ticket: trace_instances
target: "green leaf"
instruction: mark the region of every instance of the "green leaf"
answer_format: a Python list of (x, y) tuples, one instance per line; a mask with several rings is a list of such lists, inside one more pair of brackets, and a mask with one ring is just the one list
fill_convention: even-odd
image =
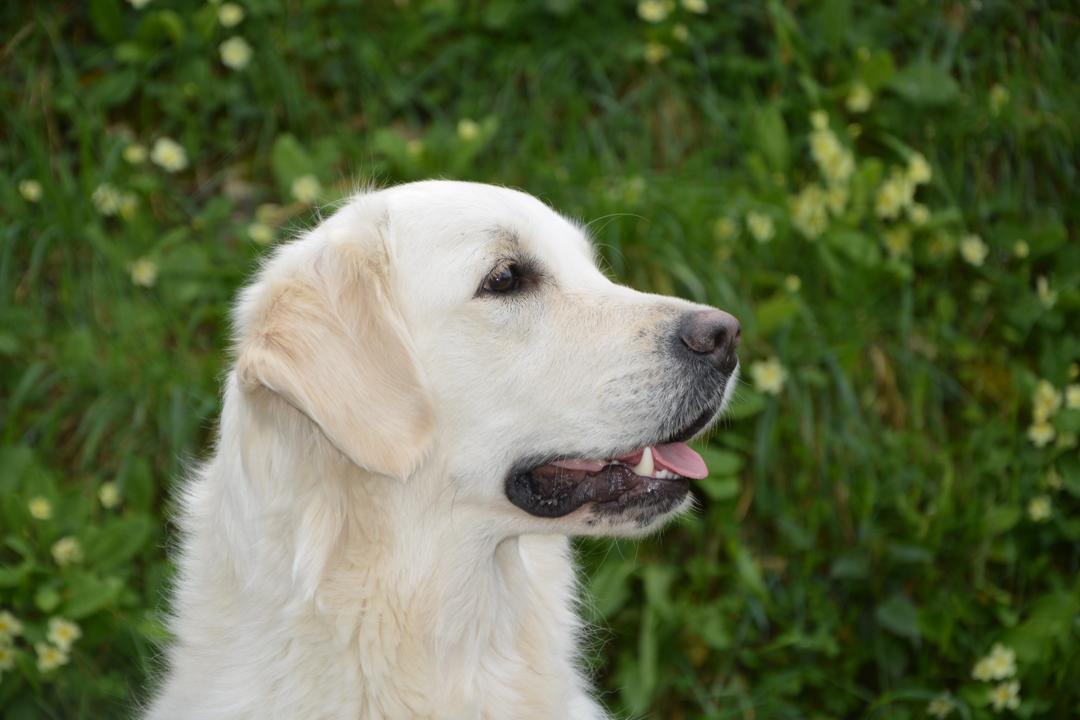
[(87, 558), (93, 566), (103, 569), (115, 568), (127, 562), (144, 548), (152, 533), (155, 525), (149, 516), (140, 514), (129, 517), (113, 520), (103, 528), (89, 534), (85, 544)]
[(96, 32), (106, 40), (113, 42), (124, 38), (124, 17), (120, 0), (89, 0), (89, 12), (91, 24)]
[(875, 609), (875, 617), (879, 625), (897, 635), (915, 640), (920, 639), (920, 633), (918, 625), (918, 611), (914, 604), (903, 594), (895, 594)]
[(785, 325), (798, 315), (798, 306), (791, 297), (785, 294), (779, 294), (762, 302), (755, 308), (754, 315), (757, 326), (757, 332), (763, 336), (768, 336)]
[(51, 585), (38, 588), (34, 596), (35, 605), (44, 613), (52, 613), (60, 603), (62, 598), (58, 590)]
[(720, 502), (732, 499), (738, 496), (741, 490), (740, 482), (737, 477), (718, 477), (711, 475), (708, 477), (694, 482), (695, 486), (701, 488), (710, 499), (717, 502)]
[(955, 80), (940, 66), (925, 59), (911, 63), (895, 74), (889, 85), (900, 95), (915, 104), (929, 106), (946, 104), (955, 99), (959, 93), (959, 88)]
[(752, 127), (750, 132), (754, 144), (774, 171), (785, 171), (789, 166), (790, 146), (787, 129), (777, 104), (771, 104), (760, 109), (751, 116)]
[(754, 416), (764, 410), (768, 402), (766, 397), (744, 384), (738, 388), (725, 415), (733, 420), (739, 420)]
[(83, 572), (73, 576), (68, 584), (67, 598), (63, 606), (62, 614), (69, 619), (77, 620), (88, 616), (114, 602), (123, 590), (124, 584), (119, 578), (111, 577), (103, 579), (89, 572)]
[(315, 164), (311, 157), (295, 136), (286, 133), (278, 136), (275, 141), (271, 153), (271, 164), (276, 181), (283, 190), (288, 191), (291, 187), (294, 180), (305, 175), (316, 174)]
[(1016, 525), (1021, 516), (1021, 509), (1015, 506), (999, 506), (992, 508), (984, 514), (983, 526), (986, 533), (991, 536), (1000, 534), (1006, 532)]
[(737, 539), (732, 539), (728, 544), (728, 552), (735, 565), (736, 575), (743, 585), (754, 594), (763, 599), (767, 598), (768, 594), (758, 563), (748, 551), (741, 545)]
[(631, 589), (630, 580), (636, 569), (635, 564), (610, 554), (606, 561), (593, 573), (588, 586), (588, 593), (592, 600), (592, 606), (598, 619), (610, 617), (620, 610), (629, 598)]

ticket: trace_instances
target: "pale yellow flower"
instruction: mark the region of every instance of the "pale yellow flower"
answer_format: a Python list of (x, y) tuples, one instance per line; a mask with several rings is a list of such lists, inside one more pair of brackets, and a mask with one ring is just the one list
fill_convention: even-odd
[(1049, 279), (1045, 276), (1039, 276), (1036, 280), (1036, 289), (1037, 295), (1042, 305), (1047, 309), (1052, 309), (1057, 301), (1058, 295), (1057, 291), (1052, 290), (1050, 286)]
[(670, 55), (670, 49), (662, 43), (650, 41), (645, 44), (643, 54), (646, 61), (651, 64), (658, 64)]
[(972, 265), (977, 267), (983, 264), (988, 254), (989, 249), (985, 242), (978, 235), (970, 234), (961, 239), (959, 248), (961, 255), (965, 261)]
[(908, 180), (916, 185), (927, 184), (932, 178), (932, 168), (921, 153), (916, 152), (911, 155), (908, 161), (908, 165), (906, 171)]
[(706, 0), (682, 0), (682, 6), (689, 12), (696, 14), (707, 14), (708, 8)]
[(54, 617), (49, 620), (47, 639), (61, 650), (67, 653), (73, 644), (82, 636), (81, 630), (77, 624), (60, 617)]
[(236, 26), (244, 19), (245, 15), (243, 8), (235, 3), (228, 2), (221, 5), (218, 10), (218, 20), (223, 27), (230, 28)]
[(10, 641), (10, 639), (21, 634), (23, 628), (22, 624), (9, 610), (0, 611), (0, 640), (5, 641)]
[(908, 217), (916, 227), (924, 226), (928, 221), (930, 217), (930, 211), (926, 205), (919, 203), (913, 203), (908, 209)]
[(238, 36), (234, 36), (221, 43), (219, 47), (220, 56), (223, 64), (233, 70), (242, 70), (247, 67), (251, 60), (253, 53), (252, 49), (248, 42), (242, 37)]
[(1032, 395), (1032, 413), (1036, 421), (1040, 422), (1048, 420), (1055, 415), (1062, 405), (1062, 394), (1048, 381), (1044, 379), (1038, 381)]
[(854, 170), (854, 159), (852, 155), (839, 141), (834, 133), (825, 127), (812, 131), (810, 138), (811, 155), (829, 184), (841, 184), (847, 182)]
[(995, 116), (999, 115), (1004, 106), (1008, 104), (1010, 99), (1010, 94), (1006, 88), (999, 84), (994, 84), (991, 88), (989, 102), (991, 113)]
[(140, 10), (147, 6), (153, 0), (127, 0), (130, 5), (136, 10)]
[(44, 673), (50, 672), (68, 663), (70, 659), (67, 653), (61, 649), (46, 643), (36, 643), (35, 648), (37, 655), (37, 666), (39, 670)]
[(892, 257), (899, 258), (909, 255), (911, 251), (911, 232), (906, 228), (901, 227), (886, 231), (883, 235), (883, 241), (887, 250)]
[(18, 184), (18, 190), (25, 201), (32, 203), (37, 203), (41, 198), (43, 191), (42, 185), (39, 181), (32, 179), (23, 179)]
[(31, 515), (34, 519), (41, 520), (48, 520), (52, 518), (53, 514), (53, 508), (51, 503), (47, 498), (40, 496), (36, 496), (29, 501), (28, 508)]
[(869, 88), (861, 82), (857, 82), (852, 86), (846, 99), (845, 105), (850, 112), (857, 113), (862, 113), (868, 110), (873, 100), (873, 95)]
[(309, 204), (315, 202), (322, 192), (322, 188), (320, 183), (314, 175), (308, 174), (299, 177), (294, 180), (291, 186), (291, 193), (294, 198), (302, 203)]
[(956, 704), (948, 693), (943, 693), (929, 702), (926, 709), (927, 714), (936, 718), (944, 718), (951, 714)]
[(1065, 406), (1069, 409), (1080, 409), (1080, 384), (1070, 384), (1065, 389)]
[(1045, 522), (1051, 517), (1052, 509), (1050, 496), (1041, 495), (1033, 498), (1029, 501), (1027, 509), (1030, 519), (1035, 522)]
[(727, 241), (732, 239), (736, 236), (738, 229), (735, 220), (729, 217), (720, 217), (714, 221), (713, 228), (714, 236), (721, 241)]
[(1024, 240), (1019, 240), (1014, 243), (1013, 250), (1015, 257), (1022, 259), (1027, 258), (1030, 253), (1030, 248), (1028, 243)]
[(83, 558), (82, 547), (76, 538), (70, 536), (66, 536), (56, 541), (53, 545), (51, 549), (52, 554), (58, 565), (64, 566), (81, 562)]
[(678, 41), (684, 43), (688, 42), (690, 38), (690, 34), (686, 24), (679, 23), (672, 27), (672, 36)]
[(802, 282), (798, 275), (790, 274), (784, 278), (784, 288), (790, 293), (795, 293), (799, 292), (802, 286)]
[(762, 243), (770, 241), (773, 237), (775, 233), (774, 223), (771, 217), (766, 214), (752, 211), (747, 214), (746, 223), (751, 234), (757, 241)]
[(879, 188), (875, 200), (875, 212), (881, 219), (896, 219), (904, 209), (912, 204), (915, 187), (904, 173), (894, 170), (891, 175)]
[(791, 199), (790, 206), (792, 225), (808, 239), (816, 239), (828, 228), (827, 199), (826, 193), (818, 184), (809, 184), (796, 196)]
[(811, 112), (810, 117), (811, 127), (816, 130), (825, 130), (828, 126), (828, 116), (826, 112), (821, 110), (816, 110)]
[(267, 245), (272, 241), (274, 236), (272, 228), (268, 225), (260, 222), (256, 222), (248, 225), (247, 232), (251, 240), (260, 245)]
[(1020, 701), (1019, 695), (1020, 685), (1019, 681), (1011, 681), (997, 685), (989, 691), (989, 701), (994, 712), (999, 713), (1005, 709), (1013, 710), (1019, 707)]
[(137, 143), (133, 143), (125, 147), (122, 153), (124, 160), (130, 164), (135, 165), (141, 164), (145, 162), (148, 156), (148, 151), (144, 145)]
[(155, 141), (150, 154), (150, 160), (168, 172), (172, 173), (184, 170), (188, 164), (188, 160), (186, 152), (180, 144), (168, 137), (162, 137)]
[(9, 670), (13, 668), (15, 659), (16, 653), (13, 647), (0, 643), (0, 672)]
[(862, 129), (861, 124), (857, 123), (849, 123), (846, 129), (849, 136), (853, 139), (857, 139), (861, 135)]
[(158, 271), (158, 266), (154, 261), (148, 258), (140, 258), (132, 263), (130, 270), (131, 279), (134, 284), (143, 287), (152, 287), (156, 282)]
[(782, 390), (787, 378), (787, 372), (777, 357), (773, 357), (766, 360), (752, 363), (750, 369), (750, 373), (756, 388), (761, 392), (773, 395), (779, 395)]
[(669, 14), (671, 9), (670, 5), (662, 0), (640, 0), (637, 7), (637, 13), (641, 19), (651, 23), (658, 23), (666, 19)]
[(117, 506), (121, 501), (121, 496), (116, 482), (105, 482), (99, 489), (98, 494), (99, 500), (102, 506), (107, 509), (111, 509)]
[(843, 213), (846, 207), (849, 197), (849, 192), (846, 186), (840, 185), (833, 185), (828, 188), (826, 192), (826, 197), (828, 208), (833, 215), (839, 215)]
[(480, 127), (478, 123), (473, 120), (468, 118), (460, 119), (457, 125), (457, 134), (460, 139), (466, 142), (470, 142), (478, 138), (480, 134)]
[(95, 207), (100, 214), (107, 216), (112, 216), (117, 214), (121, 208), (123, 197), (119, 190), (109, 183), (103, 183), (98, 185), (91, 195), (91, 199)]
[(1028, 437), (1033, 444), (1039, 448), (1043, 448), (1055, 439), (1056, 433), (1054, 426), (1047, 422), (1043, 421), (1042, 422), (1036, 421), (1028, 429)]
[(1062, 486), (1062, 480), (1055, 468), (1050, 468), (1044, 478), (1044, 483), (1050, 490), (1055, 491), (1060, 490)]

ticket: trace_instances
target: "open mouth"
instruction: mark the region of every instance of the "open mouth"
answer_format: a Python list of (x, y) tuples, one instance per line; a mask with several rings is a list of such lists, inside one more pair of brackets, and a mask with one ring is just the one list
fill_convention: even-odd
[[(593, 503), (599, 511), (618, 512), (632, 507), (653, 506), (658, 512), (674, 507), (685, 497), (689, 489), (688, 479), (700, 479), (707, 476), (708, 470), (701, 456), (682, 441), (676, 441), (640, 448), (631, 452), (605, 459), (564, 458), (555, 460), (512, 475), (507, 484), (507, 496), (517, 506), (535, 516), (551, 518), (564, 516), (588, 503)], [(708, 422), (694, 424), (678, 436), (690, 437)]]

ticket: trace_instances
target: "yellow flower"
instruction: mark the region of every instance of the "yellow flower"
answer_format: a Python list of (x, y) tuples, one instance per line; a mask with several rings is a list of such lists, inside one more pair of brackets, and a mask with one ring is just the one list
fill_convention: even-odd
[(828, 116), (826, 112), (821, 110), (816, 110), (810, 113), (810, 120), (812, 128), (816, 130), (823, 130), (827, 128), (828, 124)]
[(241, 22), (245, 16), (244, 10), (238, 5), (234, 3), (228, 2), (220, 6), (218, 10), (218, 20), (223, 27), (230, 28), (235, 26)]
[(1041, 495), (1031, 499), (1027, 508), (1030, 519), (1035, 522), (1045, 522), (1051, 517), (1051, 500), (1049, 496)]
[(991, 689), (989, 693), (989, 700), (994, 712), (1000, 712), (1005, 709), (1015, 709), (1019, 707), (1020, 701), (1019, 695), (1020, 685), (1019, 681), (1009, 681), (1011, 682), (1002, 683)]
[(862, 113), (868, 111), (873, 99), (873, 94), (865, 84), (858, 82), (851, 87), (845, 105), (850, 112), (857, 113)]
[(895, 228), (884, 233), (883, 237), (883, 241), (891, 257), (898, 258), (906, 256), (911, 252), (911, 232), (906, 228)]
[(1080, 409), (1080, 384), (1069, 384), (1065, 390), (1065, 406), (1069, 409)]
[(928, 715), (937, 718), (944, 718), (951, 714), (955, 706), (954, 702), (948, 693), (943, 693), (929, 702), (926, 711)]
[(314, 175), (308, 174), (299, 177), (294, 180), (291, 187), (291, 192), (294, 198), (299, 201), (306, 204), (312, 203), (318, 198), (322, 191), (322, 186)]
[(184, 170), (188, 164), (186, 152), (180, 144), (168, 137), (162, 137), (155, 141), (150, 154), (150, 159), (165, 170), (172, 173)]
[(1039, 380), (1032, 395), (1033, 416), (1037, 422), (1047, 421), (1059, 410), (1062, 404), (1062, 395), (1048, 380)]
[(29, 511), (32, 517), (38, 520), (48, 520), (52, 518), (53, 510), (51, 503), (47, 498), (40, 496), (36, 496), (29, 501), (28, 506)]
[(0, 672), (12, 669), (14, 667), (15, 651), (13, 647), (0, 643)]
[(637, 10), (639, 17), (647, 22), (654, 23), (658, 23), (664, 20), (669, 14), (671, 9), (669, 4), (661, 0), (642, 0), (638, 3)]
[(683, 7), (689, 12), (696, 14), (707, 14), (708, 8), (706, 0), (682, 0)]
[(153, 0), (127, 0), (130, 5), (136, 10), (140, 10), (149, 4)]
[(1036, 291), (1041, 304), (1047, 309), (1053, 308), (1056, 303), (1058, 295), (1057, 291), (1051, 290), (1048, 278), (1044, 276), (1039, 276), (1036, 280)]
[(38, 655), (37, 666), (40, 671), (44, 673), (50, 672), (63, 665), (67, 664), (70, 658), (66, 652), (50, 644), (44, 643), (35, 643), (35, 649)]
[(22, 624), (9, 610), (0, 611), (0, 641), (10, 641), (11, 638), (21, 634), (23, 628)]
[(83, 558), (81, 546), (76, 538), (69, 536), (62, 538), (54, 543), (51, 549), (52, 554), (58, 565), (63, 566), (81, 562)]
[(772, 218), (768, 215), (752, 211), (747, 214), (746, 224), (751, 234), (757, 241), (762, 243), (770, 241), (776, 232)]
[(466, 142), (470, 142), (479, 137), (480, 131), (479, 125), (472, 119), (465, 118), (460, 120), (457, 125), (457, 134), (460, 139)]
[(1028, 437), (1033, 444), (1038, 448), (1042, 448), (1052, 442), (1056, 436), (1056, 431), (1053, 425), (1044, 421), (1041, 422), (1037, 421), (1028, 427)]
[(1030, 248), (1028, 243), (1023, 240), (1019, 240), (1014, 243), (1013, 250), (1014, 254), (1017, 258), (1022, 259), (1027, 258), (1030, 253)]
[(99, 500), (102, 506), (107, 509), (111, 509), (117, 506), (121, 501), (120, 493), (117, 485), (113, 482), (105, 482), (99, 489), (98, 494)]
[(681, 23), (675, 24), (672, 29), (672, 36), (678, 41), (684, 43), (688, 42), (690, 37), (689, 31), (686, 25)]
[(989, 99), (989, 103), (991, 112), (994, 116), (998, 116), (1003, 108), (1010, 101), (1010, 94), (1006, 88), (999, 84), (994, 84), (991, 88)]
[(111, 216), (115, 215), (120, 211), (123, 199), (122, 195), (114, 186), (109, 183), (101, 183), (93, 192), (91, 196), (92, 201), (99, 213), (106, 216)]
[(649, 41), (644, 45), (643, 55), (646, 61), (651, 64), (657, 64), (668, 57), (670, 54), (670, 49), (662, 43)]
[(73, 644), (82, 636), (81, 630), (77, 624), (60, 617), (54, 617), (49, 620), (47, 639), (64, 652), (68, 652)]
[(714, 236), (721, 241), (728, 241), (735, 237), (738, 230), (736, 222), (731, 217), (722, 217), (715, 220), (713, 226)]
[(983, 264), (988, 254), (988, 247), (984, 241), (978, 235), (970, 234), (961, 239), (960, 244), (960, 253), (964, 260), (970, 264), (977, 267)]
[(247, 233), (251, 240), (260, 245), (268, 245), (273, 239), (273, 231), (271, 227), (261, 222), (250, 223), (247, 229)]
[(903, 209), (911, 205), (914, 195), (915, 185), (909, 181), (905, 174), (894, 170), (889, 178), (878, 189), (875, 202), (875, 212), (881, 219), (895, 219)]
[(849, 197), (849, 193), (847, 187), (840, 185), (833, 185), (828, 188), (826, 192), (827, 196), (827, 202), (830, 212), (835, 215), (842, 214), (847, 204)]
[(28, 202), (33, 203), (37, 203), (40, 199), (42, 195), (42, 187), (41, 183), (33, 179), (24, 179), (18, 183), (18, 189), (22, 197)]
[(816, 184), (810, 184), (789, 202), (793, 226), (809, 239), (814, 239), (821, 235), (828, 227), (827, 198), (825, 191)]
[(136, 285), (143, 287), (152, 287), (156, 282), (158, 271), (157, 264), (152, 260), (148, 258), (141, 258), (132, 263), (130, 271), (132, 282)]
[[(812, 132), (810, 138), (811, 154), (830, 185), (845, 183), (850, 177), (854, 170), (854, 159), (850, 152), (841, 144), (833, 132), (825, 127), (821, 127)], [(812, 114), (812, 123), (821, 118), (815, 119)]]
[(755, 387), (761, 392), (777, 396), (782, 390), (787, 378), (787, 373), (777, 357), (773, 357), (763, 361), (758, 361), (751, 364), (750, 371)]
[(916, 152), (912, 154), (909, 159), (906, 172), (908, 180), (914, 184), (919, 185), (928, 183), (932, 177), (932, 168), (921, 153)]
[(908, 216), (911, 221), (916, 227), (920, 227), (924, 225), (928, 222), (930, 216), (930, 212), (926, 205), (919, 203), (913, 203), (908, 209)]
[(790, 293), (796, 293), (800, 291), (802, 285), (802, 281), (797, 275), (789, 274), (784, 278), (784, 288)]
[(243, 37), (235, 36), (226, 40), (220, 44), (219, 49), (222, 63), (231, 69), (236, 70), (241, 70), (247, 67), (250, 62), (253, 53), (251, 47)]
[(125, 147), (122, 153), (124, 160), (130, 164), (135, 165), (141, 164), (146, 161), (148, 154), (147, 150), (144, 145), (137, 143), (133, 143)]

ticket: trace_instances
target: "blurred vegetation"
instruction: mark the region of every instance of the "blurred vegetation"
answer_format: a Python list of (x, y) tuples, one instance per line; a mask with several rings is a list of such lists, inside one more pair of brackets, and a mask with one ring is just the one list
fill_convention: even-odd
[(582, 544), (599, 638), (590, 655), (608, 706), (621, 715), (664, 718), (1075, 717), (1080, 713), (1080, 372), (1079, 13), (1068, 3), (1003, 0), (869, 3), (835, 0), (582, 2), (578, 0), (327, 1), (90, 0), (83, 2), (8, 2), (0, 6), (0, 163), (0, 697), (7, 718), (98, 718), (125, 715), (145, 688), (162, 638), (170, 494), (189, 461), (207, 452), (216, 413), (230, 299), (269, 243), (317, 221), (318, 213), (369, 180), (382, 184), (443, 175), (518, 186), (589, 224), (614, 275), (634, 286), (718, 304), (743, 319), (745, 381), (730, 418), (705, 447), (713, 475), (698, 488), (700, 510), (654, 541)]

